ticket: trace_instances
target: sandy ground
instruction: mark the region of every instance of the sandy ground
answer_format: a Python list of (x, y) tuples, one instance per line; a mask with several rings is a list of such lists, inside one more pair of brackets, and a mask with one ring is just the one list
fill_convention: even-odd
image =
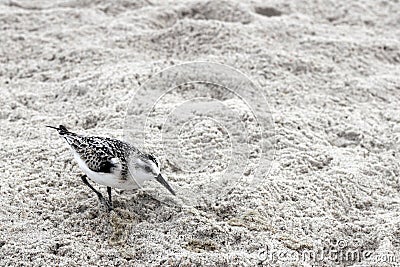
[[(0, 156), (0, 266), (35, 266), (58, 265), (79, 266), (112, 265), (127, 266), (265, 266), (271, 265), (318, 266), (400, 266), (400, 260), (400, 38), (400, 4), (397, 0), (343, 1), (249, 1), (240, 3), (231, 1), (77, 1), (27, 1), (1, 0), (0, 5)], [(229, 149), (231, 122), (228, 115), (222, 128), (211, 120), (185, 120), (179, 113), (171, 114), (170, 121), (180, 125), (181, 152), (167, 150), (175, 145), (174, 123), (168, 125), (166, 132), (172, 144), (160, 158), (166, 175), (178, 192), (178, 199), (166, 195), (149, 183), (144, 190), (114, 194), (116, 210), (106, 213), (94, 195), (80, 180), (81, 173), (69, 150), (55, 133), (43, 126), (63, 124), (78, 132), (124, 138), (127, 109), (134, 114), (143, 114), (141, 102), (131, 103), (135, 93), (144, 82), (162, 69), (186, 62), (200, 60), (227, 64), (248, 75), (266, 96), (269, 107), (256, 107), (274, 120), (275, 159), (250, 181), (237, 179), (210, 188), (208, 178), (223, 171), (230, 159), (239, 157), (249, 151), (238, 149)], [(155, 112), (159, 115), (180, 101), (187, 90), (189, 98), (195, 97), (201, 86), (181, 88), (164, 95), (166, 88), (145, 89), (143, 94), (163, 95)], [(238, 101), (208, 86), (210, 96), (247, 114)], [(203, 171), (176, 160), (186, 157), (213, 163)], [(209, 155), (204, 146), (214, 151), (213, 161), (197, 155)], [(149, 149), (158, 154), (158, 144), (150, 142)], [(205, 103), (192, 103), (188, 107), (202, 107), (206, 112)], [(309, 255), (318, 251), (317, 258)]]

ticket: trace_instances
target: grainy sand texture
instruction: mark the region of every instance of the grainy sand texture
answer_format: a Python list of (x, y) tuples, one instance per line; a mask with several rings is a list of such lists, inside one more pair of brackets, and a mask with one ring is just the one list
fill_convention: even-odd
[[(64, 0), (52, 1), (0, 0), (0, 266), (350, 266), (400, 266), (400, 4), (398, 0), (335, 1), (331, 0), (202, 1), (120, 0)], [(82, 172), (74, 161), (71, 152), (55, 131), (44, 126), (60, 124), (79, 133), (137, 140), (141, 130), (147, 141), (139, 146), (159, 157), (166, 177), (179, 194), (175, 198), (155, 183), (146, 183), (142, 189), (131, 192), (113, 191), (115, 210), (108, 214), (95, 196), (81, 181)], [(207, 67), (190, 73), (179, 72), (175, 80), (207, 72), (206, 80), (219, 79), (235, 87), (234, 93), (227, 88), (211, 83), (195, 83), (170, 88), (161, 82), (156, 87), (146, 86), (146, 81), (155, 77), (165, 68), (196, 61), (211, 62), (227, 65), (245, 74), (256, 86), (250, 90), (240, 75), (233, 77)], [(256, 104), (247, 102), (246, 96), (264, 95)], [(266, 122), (267, 127), (260, 130), (259, 122)], [(94, 185), (105, 193), (104, 186)]]

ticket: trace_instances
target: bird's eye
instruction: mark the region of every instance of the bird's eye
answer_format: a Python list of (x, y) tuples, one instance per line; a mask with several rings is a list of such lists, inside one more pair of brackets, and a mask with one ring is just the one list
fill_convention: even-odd
[(151, 168), (148, 166), (146, 166), (145, 169), (147, 172), (151, 172)]

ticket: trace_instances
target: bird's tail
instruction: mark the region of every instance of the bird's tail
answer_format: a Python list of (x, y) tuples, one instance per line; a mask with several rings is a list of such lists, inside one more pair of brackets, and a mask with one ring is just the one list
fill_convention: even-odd
[(49, 126), (45, 126), (56, 130), (57, 130), (61, 136), (62, 135), (68, 134), (70, 133), (65, 126), (61, 125), (59, 125), (58, 129), (57, 127)]

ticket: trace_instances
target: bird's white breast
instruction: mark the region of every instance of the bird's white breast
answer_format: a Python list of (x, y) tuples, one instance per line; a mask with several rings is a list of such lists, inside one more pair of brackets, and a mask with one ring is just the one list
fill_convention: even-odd
[(74, 157), (77, 162), (79, 166), (90, 179), (95, 182), (102, 185), (109, 186), (109, 187), (122, 189), (129, 190), (138, 188), (138, 185), (131, 179), (130, 178), (126, 179), (122, 179), (120, 172), (120, 170), (112, 173), (104, 173), (92, 171), (87, 165), (84, 160), (82, 160), (78, 153), (77, 154), (74, 150)]

